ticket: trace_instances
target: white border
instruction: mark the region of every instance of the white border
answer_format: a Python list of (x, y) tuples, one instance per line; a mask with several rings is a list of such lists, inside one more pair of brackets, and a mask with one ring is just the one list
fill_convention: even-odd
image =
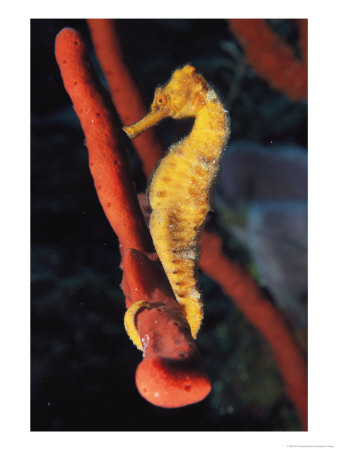
[[(242, 449), (252, 448), (271, 449), (285, 448), (289, 445), (312, 446), (337, 445), (336, 420), (336, 365), (337, 291), (336, 281), (338, 265), (337, 230), (337, 127), (336, 96), (337, 76), (336, 47), (337, 41), (334, 2), (286, 1), (225, 2), (221, 1), (195, 2), (172, 1), (168, 2), (110, 2), (98, 0), (85, 3), (58, 0), (57, 2), (33, 1), (9, 4), (1, 7), (1, 64), (2, 85), (1, 118), (2, 131), (1, 160), (1, 292), (1, 388), (0, 397), (1, 419), (1, 447), (5, 449), (54, 449), (79, 447), (83, 449), (141, 448), (166, 450), (174, 446), (179, 447)], [(30, 150), (29, 145), (29, 74), (30, 18), (73, 18), (77, 17), (172, 18), (200, 18), (309, 17), (310, 74), (309, 153), (310, 157), (309, 257), (310, 354), (309, 361), (310, 387), (309, 432), (275, 432), (159, 433), (155, 432), (111, 433), (49, 433), (30, 432), (29, 403), (29, 275), (30, 241), (29, 230), (30, 216), (29, 193), (30, 180), (29, 165)]]

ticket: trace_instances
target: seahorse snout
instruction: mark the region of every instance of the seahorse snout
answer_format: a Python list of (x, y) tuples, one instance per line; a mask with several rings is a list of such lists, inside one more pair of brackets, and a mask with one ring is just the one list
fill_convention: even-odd
[(147, 129), (159, 123), (163, 119), (168, 116), (168, 112), (163, 109), (153, 109), (150, 113), (145, 116), (133, 125), (123, 127), (123, 129), (126, 133), (130, 139), (133, 139)]

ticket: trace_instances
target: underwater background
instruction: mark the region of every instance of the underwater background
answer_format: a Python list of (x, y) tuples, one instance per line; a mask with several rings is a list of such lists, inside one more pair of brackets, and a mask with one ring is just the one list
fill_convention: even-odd
[[(88, 166), (88, 157), (82, 130), (63, 85), (54, 55), (54, 41), (57, 33), (67, 25), (79, 30), (87, 41), (96, 69), (100, 73), (85, 20), (33, 19), (31, 23), (31, 373), (31, 430), (36, 431), (229, 431), (301, 430), (300, 424), (292, 403), (287, 397), (271, 351), (265, 340), (212, 280), (201, 273), (200, 283), (205, 305), (205, 318), (197, 342), (213, 387), (210, 395), (201, 403), (180, 409), (166, 410), (151, 405), (140, 396), (134, 382), (135, 370), (142, 357), (123, 330), (124, 296), (119, 286), (122, 276), (118, 243), (98, 201)], [(145, 105), (150, 105), (155, 86), (168, 80), (172, 71), (183, 64), (190, 63), (216, 88), (230, 112), (231, 136), (214, 191), (213, 209), (206, 227), (217, 231), (223, 238), (225, 251), (247, 267), (262, 285), (277, 307), (281, 310), (305, 353), (307, 345), (307, 101), (291, 101), (286, 95), (273, 89), (246, 64), (244, 52), (224, 20), (171, 19), (123, 19), (116, 22), (124, 57), (134, 79), (143, 95)], [(186, 135), (191, 127), (191, 121), (168, 121), (157, 126), (157, 134), (166, 147)], [(292, 20), (274, 19), (269, 22), (279, 36), (297, 51), (297, 28)], [(137, 190), (141, 192), (147, 188), (140, 162), (128, 138), (122, 137), (128, 152)]]

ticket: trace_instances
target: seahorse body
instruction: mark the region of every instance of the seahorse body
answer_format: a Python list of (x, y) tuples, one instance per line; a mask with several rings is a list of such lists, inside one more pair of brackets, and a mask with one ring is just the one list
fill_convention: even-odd
[(153, 173), (148, 190), (148, 196), (152, 210), (150, 221), (150, 231), (157, 252), (177, 300), (182, 306), (191, 328), (192, 335), (195, 339), (203, 317), (201, 296), (197, 284), (196, 272), (199, 256), (198, 240), (200, 231), (209, 210), (209, 195), (229, 133), (229, 122), (227, 114), (220, 100), (201, 75), (197, 74), (192, 66), (186, 66), (175, 71), (167, 85), (156, 90), (151, 112), (135, 125), (124, 128), (128, 135), (134, 137), (148, 127), (153, 125), (163, 118), (170, 116), (174, 118), (195, 117), (193, 128), (187, 137), (170, 147), (168, 153), (161, 161)]

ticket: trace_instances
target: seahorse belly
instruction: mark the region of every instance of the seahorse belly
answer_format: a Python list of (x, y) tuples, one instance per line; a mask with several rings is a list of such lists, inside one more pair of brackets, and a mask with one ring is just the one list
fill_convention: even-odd
[(212, 177), (210, 170), (201, 166), (198, 162), (185, 157), (174, 148), (161, 162), (154, 175), (149, 190), (149, 196), (150, 204), (153, 210), (150, 220), (150, 228), (156, 250), (158, 254), (177, 300), (183, 307), (191, 328), (192, 336), (196, 337), (203, 315), (201, 297), (196, 280), (196, 273), (199, 256), (198, 239), (199, 230), (205, 220), (209, 207), (208, 190)]

